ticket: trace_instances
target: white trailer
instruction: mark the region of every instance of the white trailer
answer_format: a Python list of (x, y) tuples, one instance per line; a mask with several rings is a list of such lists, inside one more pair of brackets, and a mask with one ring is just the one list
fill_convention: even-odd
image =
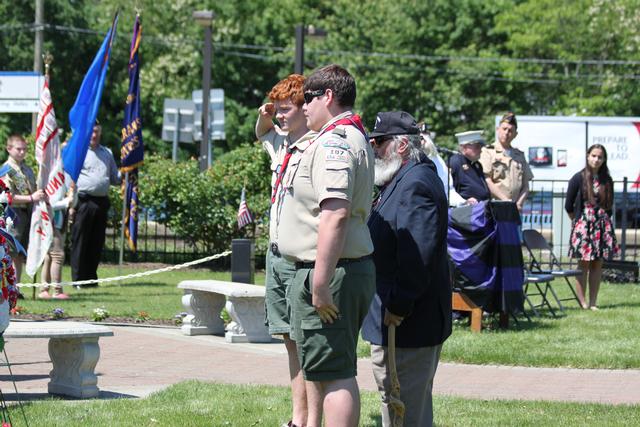
[[(640, 117), (587, 117), (547, 116), (517, 116), (518, 124), (518, 135), (511, 144), (524, 152), (534, 175), (534, 180), (531, 186), (532, 194), (522, 213), (524, 228), (551, 229), (555, 255), (566, 254), (571, 226), (570, 220), (564, 211), (564, 196), (568, 180), (585, 166), (587, 148), (596, 143), (604, 146), (608, 156), (607, 162), (610, 173), (614, 181), (615, 204), (622, 200), (623, 180), (627, 179), (627, 208), (631, 208), (630, 215), (636, 218), (640, 204)], [(638, 222), (631, 219), (628, 225), (635, 228)], [(497, 127), (502, 116), (496, 116), (495, 121)]]
[[(517, 116), (518, 124), (518, 134), (512, 144), (524, 152), (533, 172), (535, 182), (531, 190), (557, 191), (566, 188), (566, 183), (557, 183), (552, 186), (550, 181), (568, 181), (574, 174), (585, 166), (587, 147), (597, 143), (603, 145), (607, 151), (609, 169), (614, 181), (621, 181), (626, 177), (634, 189), (640, 187), (640, 117), (583, 117), (551, 116)], [(499, 123), (501, 116), (496, 116), (496, 127)], [(616, 190), (622, 191), (622, 185), (618, 184)]]

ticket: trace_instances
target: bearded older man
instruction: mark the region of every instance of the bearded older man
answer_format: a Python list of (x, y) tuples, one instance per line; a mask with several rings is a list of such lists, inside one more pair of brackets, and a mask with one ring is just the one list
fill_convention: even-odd
[(393, 412), (390, 408), (391, 383), (388, 362), (388, 326), (396, 325), (396, 360), (402, 400), (405, 405), (404, 425), (417, 426), (431, 426), (433, 422), (431, 395), (433, 380), (443, 343), (451, 333), (451, 295), (446, 242), (448, 213), (446, 196), (434, 164), (422, 151), (419, 130), (414, 118), (405, 111), (379, 113), (371, 137), (375, 155), (375, 184), (381, 188), (368, 221), (374, 248), (373, 256), (376, 269), (376, 294), (363, 324), (362, 337), (370, 342), (374, 375), (382, 398), (381, 406), (383, 426), (393, 425)]

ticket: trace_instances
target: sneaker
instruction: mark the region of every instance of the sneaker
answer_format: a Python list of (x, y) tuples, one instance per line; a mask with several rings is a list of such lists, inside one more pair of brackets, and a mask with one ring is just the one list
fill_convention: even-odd
[(51, 299), (51, 296), (47, 290), (44, 290), (38, 294), (38, 298), (41, 299)]
[(66, 300), (70, 298), (67, 294), (60, 292), (62, 293), (58, 293), (52, 296), (53, 299)]

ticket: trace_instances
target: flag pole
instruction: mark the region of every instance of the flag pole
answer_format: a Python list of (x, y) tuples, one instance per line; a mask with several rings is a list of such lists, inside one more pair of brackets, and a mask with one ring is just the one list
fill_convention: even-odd
[[(48, 84), (50, 73), (50, 66), (53, 61), (53, 55), (49, 52), (47, 52), (41, 56), (45, 66), (45, 80)], [(41, 179), (42, 173), (42, 166), (38, 162), (38, 174), (36, 180), (36, 189), (41, 191), (42, 187)], [(32, 289), (32, 299), (35, 300), (36, 298), (36, 289), (35, 285)], [(32, 279), (32, 283), (37, 283), (37, 270)], [(32, 213), (35, 208), (35, 204), (32, 204)], [(38, 125), (37, 120), (37, 114), (36, 117), (36, 129)], [(36, 139), (38, 136), (36, 134)], [(44, 120), (44, 117), (41, 119)]]
[(120, 274), (120, 270), (122, 266), (123, 262), (124, 246), (124, 232), (126, 224), (126, 199), (127, 199), (126, 195), (128, 190), (129, 182), (129, 170), (125, 174), (124, 182), (125, 182), (123, 195), (122, 200), (122, 218), (120, 238), (119, 264), (119, 276)]

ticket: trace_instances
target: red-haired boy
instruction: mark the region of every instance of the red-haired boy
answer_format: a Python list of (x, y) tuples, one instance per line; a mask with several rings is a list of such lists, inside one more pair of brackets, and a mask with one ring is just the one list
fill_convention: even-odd
[[(271, 158), (272, 182), (270, 221), (270, 242), (266, 259), (266, 303), (267, 319), (270, 335), (282, 335), (288, 354), (292, 394), (293, 414), (288, 426), (305, 426), (307, 421), (307, 405), (304, 380), (300, 367), (296, 343), (290, 337), (290, 324), (288, 298), (288, 288), (295, 274), (295, 265), (282, 257), (278, 248), (278, 236), (281, 226), (280, 215), (284, 199), (290, 189), (303, 149), (311, 143), (317, 133), (308, 130), (302, 108), (304, 103), (303, 88), (305, 77), (293, 73), (276, 84), (268, 94), (269, 102), (260, 107), (255, 130), (256, 135)], [(293, 147), (298, 147), (301, 151), (295, 150), (296, 154), (292, 155)], [(279, 125), (273, 123), (274, 117)]]

